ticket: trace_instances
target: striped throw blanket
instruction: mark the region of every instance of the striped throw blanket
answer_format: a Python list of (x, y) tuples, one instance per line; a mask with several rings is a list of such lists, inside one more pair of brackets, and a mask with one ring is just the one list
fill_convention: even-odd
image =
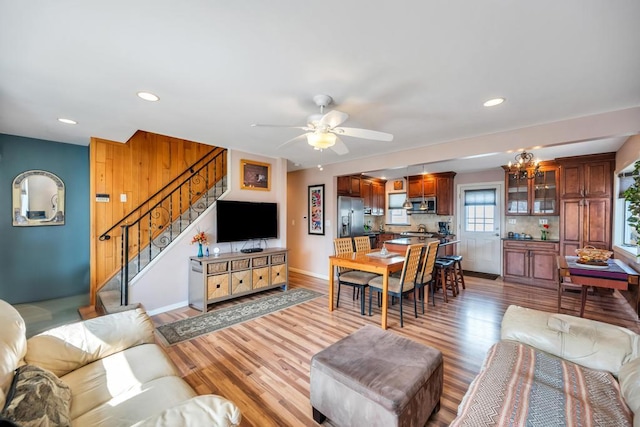
[(632, 415), (622, 398), (617, 380), (608, 372), (588, 369), (514, 341), (500, 341), (489, 350), (480, 373), (471, 384), (459, 407), (458, 416), (450, 426), (628, 426), (632, 425)]

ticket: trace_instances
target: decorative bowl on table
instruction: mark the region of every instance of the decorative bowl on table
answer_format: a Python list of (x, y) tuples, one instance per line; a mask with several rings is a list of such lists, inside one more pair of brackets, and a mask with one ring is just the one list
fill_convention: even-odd
[(578, 257), (577, 263), (582, 264), (589, 265), (604, 266), (608, 265), (608, 260), (614, 252), (602, 249), (598, 249), (592, 246), (585, 246), (584, 248), (578, 249), (575, 251)]

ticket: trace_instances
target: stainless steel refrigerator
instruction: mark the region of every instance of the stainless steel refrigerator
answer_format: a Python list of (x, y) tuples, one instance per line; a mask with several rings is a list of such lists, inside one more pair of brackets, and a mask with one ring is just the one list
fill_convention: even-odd
[(364, 207), (362, 198), (340, 196), (338, 199), (338, 237), (351, 237), (364, 235)]

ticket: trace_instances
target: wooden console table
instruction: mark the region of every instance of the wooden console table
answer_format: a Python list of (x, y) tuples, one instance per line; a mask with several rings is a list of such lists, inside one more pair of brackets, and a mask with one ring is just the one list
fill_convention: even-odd
[(639, 281), (638, 273), (619, 259), (610, 259), (608, 268), (604, 269), (599, 269), (589, 268), (576, 263), (578, 257), (574, 256), (557, 256), (558, 274), (558, 312), (560, 312), (561, 306), (561, 298), (564, 280), (569, 279), (568, 284), (581, 286), (581, 298), (580, 317), (583, 317), (587, 294), (587, 288), (591, 286), (600, 288), (615, 289), (622, 291), (627, 290), (629, 284), (638, 285)]
[(288, 281), (287, 250), (283, 248), (268, 248), (261, 252), (247, 253), (236, 252), (232, 253), (222, 253), (218, 256), (200, 257), (190, 257), (189, 280), (189, 304), (192, 308), (206, 312), (208, 304), (222, 301), (277, 287), (286, 290)]

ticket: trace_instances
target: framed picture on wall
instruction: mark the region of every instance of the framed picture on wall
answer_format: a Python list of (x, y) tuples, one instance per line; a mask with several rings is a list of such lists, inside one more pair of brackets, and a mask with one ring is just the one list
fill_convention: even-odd
[(240, 162), (241, 177), (240, 178), (240, 188), (243, 189), (255, 190), (270, 191), (270, 186), (271, 178), (270, 176), (271, 164), (242, 159)]
[(320, 185), (313, 185), (308, 187), (308, 234), (323, 235), (325, 234), (324, 227), (324, 184)]
[(393, 185), (393, 189), (396, 190), (402, 190), (403, 188), (403, 180), (394, 180)]

